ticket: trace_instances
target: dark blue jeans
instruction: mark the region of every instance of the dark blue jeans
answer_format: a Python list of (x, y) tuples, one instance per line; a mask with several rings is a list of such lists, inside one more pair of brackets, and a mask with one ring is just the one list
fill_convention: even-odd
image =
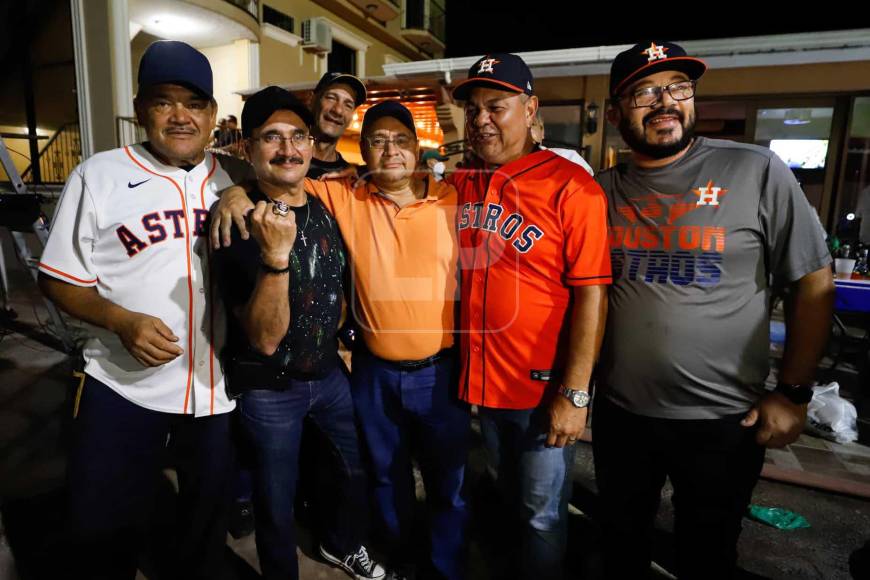
[(83, 386), (78, 414), (73, 423), (72, 445), (67, 470), (69, 493), (69, 529), (72, 546), (71, 578), (131, 580), (136, 576), (138, 550), (145, 543), (143, 537), (152, 516), (162, 477), (161, 469), (170, 464), (177, 468), (179, 489), (176, 534), (173, 539), (174, 553), (167, 565), (167, 577), (190, 579), (222, 579), (229, 569), (223, 556), (226, 540), (226, 509), (230, 494), (230, 480), (233, 452), (229, 432), (229, 413), (199, 418), (150, 410), (129, 401), (89, 375)]
[(358, 419), (371, 460), (374, 495), (380, 523), (386, 535), (393, 566), (407, 564), (407, 555), (413, 552), (407, 541), (413, 537), (412, 527), (415, 492), (412, 468), (412, 451), (417, 458), (423, 476), (430, 519), (430, 564), (438, 574), (451, 580), (464, 578), (468, 511), (463, 486), (470, 439), (470, 412), (467, 405), (457, 400), (453, 357), (444, 357), (431, 366), (413, 371), (402, 370), (394, 364), (369, 354), (354, 352), (352, 377), (353, 397)]
[(549, 447), (545, 445), (549, 428), (548, 408), (544, 405), (534, 409), (518, 410), (488, 408), (480, 407), (479, 412), (483, 440), (491, 463), (497, 474), (498, 487), (508, 505), (516, 509), (515, 515), (520, 526), (519, 541), (519, 570), (515, 577), (525, 580), (562, 580), (564, 576), (564, 560), (567, 543), (567, 518), (571, 487), (570, 483), (575, 447), (571, 445), (561, 448)]
[(298, 476), (298, 459), (304, 419), (308, 417), (326, 436), (332, 447), (332, 456), (321, 459), (334, 462), (339, 494), (336, 498), (335, 521), (325, 528), (331, 532), (324, 540), (325, 545), (333, 554), (342, 555), (356, 551), (361, 544), (367, 523), (366, 494), (366, 481), (362, 467), (353, 409), (347, 377), (342, 370), (336, 369), (323, 379), (311, 381), (291, 381), (287, 390), (251, 390), (242, 395), (239, 407), (243, 427), (252, 444), (254, 456), (254, 501), (257, 550), (264, 578), (285, 580), (298, 578), (294, 513), (294, 500)]

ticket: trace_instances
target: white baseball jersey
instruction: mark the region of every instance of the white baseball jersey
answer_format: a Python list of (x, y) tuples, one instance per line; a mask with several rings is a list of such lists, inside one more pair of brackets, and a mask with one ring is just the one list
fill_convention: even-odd
[(206, 219), (218, 192), (234, 183), (228, 171), (237, 179), (249, 168), (243, 161), (207, 153), (204, 160), (189, 171), (160, 163), (141, 144), (96, 154), (75, 169), (68, 180), (53, 218), (49, 238), (39, 265), (40, 272), (76, 286), (96, 287), (101, 296), (126, 309), (158, 317), (174, 332), (184, 353), (169, 363), (156, 367), (144, 367), (129, 354), (116, 334), (96, 327), (84, 350), (85, 372), (102, 382), (127, 399), (147, 409), (200, 416), (228, 412), (235, 406), (227, 397), (218, 357), (225, 338), (225, 317), (219, 294), (210, 285), (208, 262), (210, 257)]

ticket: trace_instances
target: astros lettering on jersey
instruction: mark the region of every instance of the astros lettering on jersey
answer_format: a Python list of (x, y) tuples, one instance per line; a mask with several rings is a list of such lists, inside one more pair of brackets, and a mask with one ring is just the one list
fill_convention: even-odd
[(602, 190), (583, 168), (551, 152), (543, 149), (493, 170), (459, 170), (450, 177), (459, 192), (458, 222), (461, 272), (461, 340), (463, 356), (459, 395), (469, 403), (499, 408), (526, 409), (538, 406), (549, 386), (558, 381), (565, 361), (573, 286), (610, 284), (611, 276), (606, 225), (606, 201)]
[(238, 160), (206, 153), (204, 161), (189, 171), (161, 164), (141, 144), (96, 154), (73, 170), (55, 212), (49, 238), (39, 265), (40, 272), (76, 286), (95, 287), (101, 296), (123, 308), (159, 318), (179, 337), (178, 344), (185, 352), (169, 363), (146, 369), (127, 352), (116, 334), (96, 327), (84, 350), (85, 372), (136, 404), (152, 410), (200, 416), (230, 411), (235, 404), (227, 398), (218, 358), (226, 334), (222, 305), (211, 290), (208, 272), (209, 247), (206, 220), (210, 206), (217, 200), (216, 193), (233, 184), (227, 169), (242, 171)]

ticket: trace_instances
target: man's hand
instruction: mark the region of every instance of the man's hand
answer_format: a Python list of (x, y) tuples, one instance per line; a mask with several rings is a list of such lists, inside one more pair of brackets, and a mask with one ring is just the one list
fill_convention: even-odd
[(297, 227), (294, 214), (291, 210), (286, 216), (277, 215), (273, 210), (275, 204), (259, 201), (251, 214), (251, 233), (260, 245), (262, 259), (266, 265), (278, 269), (285, 268), (289, 262), (289, 255), (293, 248), (297, 233)]
[(744, 427), (751, 427), (757, 424), (758, 428), (756, 440), (759, 445), (771, 448), (781, 448), (795, 441), (801, 433), (806, 422), (807, 410), (807, 405), (796, 404), (780, 393), (772, 392), (763, 397), (749, 412), (741, 422)]
[(237, 186), (232, 186), (222, 192), (218, 203), (212, 211), (211, 216), (210, 236), (213, 249), (219, 249), (222, 245), (227, 248), (231, 243), (231, 231), (233, 224), (238, 228), (242, 239), (247, 240), (249, 236), (245, 217), (254, 207), (244, 188)]
[(126, 311), (116, 322), (113, 329), (121, 340), (124, 347), (138, 362), (148, 367), (156, 367), (168, 363), (183, 354), (184, 350), (176, 344), (179, 339), (163, 321), (156, 317), (136, 312)]
[(550, 427), (546, 444), (551, 447), (564, 447), (575, 442), (582, 434), (585, 429), (587, 416), (587, 408), (577, 408), (565, 397), (557, 394), (553, 399), (549, 407)]

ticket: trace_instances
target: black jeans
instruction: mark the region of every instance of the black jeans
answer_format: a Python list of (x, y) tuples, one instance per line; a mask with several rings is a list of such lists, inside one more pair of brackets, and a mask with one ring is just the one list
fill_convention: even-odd
[[(166, 461), (171, 458), (178, 472), (178, 518), (170, 562), (165, 563), (171, 578), (213, 580), (224, 578), (228, 571), (224, 554), (226, 539), (226, 517), (233, 452), (230, 439), (228, 413), (205, 417), (165, 413), (146, 409), (127, 400), (89, 375), (84, 383), (78, 417), (74, 420), (72, 445), (67, 471), (69, 491), (69, 530), (72, 549), (69, 577), (80, 579), (132, 580), (136, 575), (138, 554), (152, 516)], [(172, 438), (167, 448), (167, 434)]]
[(741, 521), (749, 503), (763, 463), (765, 450), (755, 442), (756, 429), (740, 426), (743, 414), (710, 420), (680, 420), (643, 417), (627, 411), (600, 395), (596, 399), (593, 414), (593, 446), (596, 477), (600, 495), (604, 536), (604, 561), (607, 578), (617, 579), (649, 577), (653, 526), (665, 480), (669, 476), (674, 489), (675, 533), (677, 556), (677, 576), (682, 580), (732, 578), (736, 568), (737, 555), (736, 546), (741, 529)]

